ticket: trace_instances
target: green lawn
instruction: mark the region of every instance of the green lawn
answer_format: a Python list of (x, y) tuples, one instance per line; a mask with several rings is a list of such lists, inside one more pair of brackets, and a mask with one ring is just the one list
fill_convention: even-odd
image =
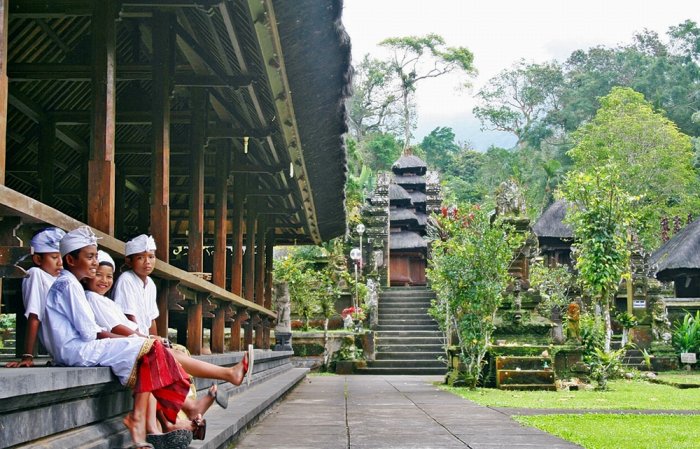
[(665, 410), (700, 410), (700, 389), (680, 389), (669, 386), (649, 383), (644, 381), (633, 381), (618, 380), (610, 382), (610, 391), (601, 392), (592, 390), (580, 391), (559, 391), (555, 392), (539, 391), (509, 391), (493, 389), (479, 389), (472, 391), (465, 388), (455, 388), (440, 386), (446, 390), (485, 406), (526, 408), (579, 409), (614, 409), (629, 410), (642, 409)]
[(700, 371), (673, 371), (669, 372), (662, 372), (658, 373), (657, 378), (664, 381), (669, 382), (680, 384), (695, 384), (700, 385)]
[(523, 424), (533, 426), (589, 449), (683, 449), (699, 448), (700, 442), (700, 416), (660, 415), (612, 415), (589, 414), (585, 415), (555, 415), (533, 416), (518, 416), (514, 418)]

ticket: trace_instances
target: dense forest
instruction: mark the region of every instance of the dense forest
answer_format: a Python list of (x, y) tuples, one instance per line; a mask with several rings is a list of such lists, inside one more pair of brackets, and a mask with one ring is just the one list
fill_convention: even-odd
[(587, 170), (614, 161), (626, 192), (636, 197), (641, 210), (640, 235), (653, 247), (660, 219), (679, 215), (684, 220), (699, 206), (698, 170), (700, 165), (700, 30), (697, 23), (689, 20), (669, 28), (664, 36), (646, 30), (630, 37), (630, 43), (611, 48), (601, 46), (573, 51), (566, 60), (536, 63), (520, 60), (501, 72), (476, 93), (479, 103), (472, 111), (485, 129), (511, 132), (518, 142), (511, 148), (490, 147), (485, 153), (472, 149), (468, 142), (456, 142), (454, 132), (449, 127), (437, 127), (419, 142), (411, 142), (417, 111), (413, 95), (423, 79), (441, 76), (450, 72), (461, 74), (466, 85), (476, 71), (469, 49), (448, 47), (439, 35), (387, 39), (380, 44), (390, 50), (391, 57), (379, 60), (367, 55), (355, 65), (354, 90), (350, 110), (348, 205), (351, 214), (362, 201), (363, 193), (371, 190), (376, 172), (388, 169), (404, 150), (408, 149), (424, 159), (431, 168), (440, 172), (447, 202), (491, 204), (494, 190), (504, 180), (514, 178), (524, 191), (529, 213), (534, 219), (553, 201), (558, 187), (572, 170)]

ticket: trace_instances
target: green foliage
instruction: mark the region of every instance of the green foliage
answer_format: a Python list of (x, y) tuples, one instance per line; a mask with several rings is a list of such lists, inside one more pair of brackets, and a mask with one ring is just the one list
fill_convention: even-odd
[(362, 348), (356, 345), (354, 337), (350, 336), (343, 338), (341, 345), (338, 351), (333, 354), (333, 361), (350, 360), (362, 360), (364, 357)]
[(513, 252), (523, 243), (519, 237), (498, 221), (492, 225), (487, 214), (477, 206), (463, 206), (455, 217), (437, 217), (440, 230), (432, 230), (432, 234), (443, 236), (433, 242), (433, 255), (427, 275), (438, 296), (430, 313), (436, 318), (444, 332), (448, 335), (454, 330), (458, 336), (461, 362), (466, 366), (465, 379), (471, 387), (475, 387), (479, 379), (485, 355), (494, 327), (495, 313), (503, 299), (506, 287), (511, 278), (508, 272), (508, 268), (513, 258)]
[(14, 329), (16, 326), (16, 315), (14, 314), (4, 314), (0, 313), (0, 330)]
[(569, 293), (575, 286), (575, 278), (567, 266), (548, 267), (541, 261), (537, 261), (531, 265), (530, 272), (530, 283), (532, 287), (538, 290), (542, 299), (539, 305), (540, 309), (548, 314), (555, 307), (561, 311), (570, 303)]
[(375, 133), (368, 136), (364, 143), (364, 151), (366, 156), (365, 163), (374, 171), (389, 170), (394, 162), (400, 157), (402, 148), (401, 144), (393, 134), (385, 133)]
[(581, 313), (579, 322), (581, 342), (583, 347), (583, 354), (584, 362), (589, 363), (592, 358), (595, 354), (596, 349), (603, 348), (604, 346), (605, 334), (605, 329), (601, 320), (588, 313)]
[(684, 314), (683, 321), (674, 327), (672, 338), (672, 343), (678, 352), (678, 353), (695, 352), (700, 352), (700, 311), (697, 311), (695, 317), (689, 313)]
[(616, 314), (616, 320), (623, 328), (628, 329), (635, 327), (638, 323), (637, 318), (632, 314), (626, 311)]
[(589, 363), (590, 370), (590, 376), (592, 380), (596, 381), (598, 390), (608, 390), (608, 381), (622, 375), (622, 360), (627, 349), (624, 347), (614, 351), (605, 351), (599, 348), (595, 348)]
[(437, 127), (424, 137), (419, 147), (425, 152), (426, 162), (429, 166), (433, 167), (443, 173), (446, 172), (452, 163), (453, 159), (460, 150), (459, 146), (454, 142), (455, 135), (452, 129), (448, 127)]
[(661, 218), (677, 215), (684, 216), (697, 209), (700, 204), (697, 192), (697, 175), (693, 165), (692, 145), (689, 137), (678, 131), (676, 125), (659, 113), (654, 112), (652, 105), (644, 100), (643, 95), (628, 88), (615, 87), (610, 94), (600, 99), (601, 106), (593, 119), (574, 133), (576, 145), (570, 152), (576, 170), (590, 173), (602, 166), (614, 165), (618, 174), (616, 182), (621, 190), (637, 197), (638, 233), (641, 241), (646, 248), (656, 248), (659, 243), (658, 224)]

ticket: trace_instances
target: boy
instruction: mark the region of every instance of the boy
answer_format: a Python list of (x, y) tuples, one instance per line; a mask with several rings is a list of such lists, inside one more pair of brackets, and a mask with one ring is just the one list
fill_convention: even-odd
[(97, 324), (80, 281), (95, 276), (98, 267), (97, 248), (97, 238), (89, 227), (83, 226), (66, 234), (60, 243), (60, 253), (63, 258), (64, 269), (50, 289), (46, 297), (45, 324), (48, 330), (46, 345), (58, 364), (69, 366), (109, 366), (122, 384), (134, 389), (134, 401), (133, 410), (123, 421), (131, 435), (135, 448), (154, 447), (146, 442), (146, 423), (148, 402), (151, 394), (157, 399), (166, 418), (173, 424), (189, 390), (189, 377), (158, 340), (136, 337), (127, 338), (101, 329)]
[(114, 300), (128, 319), (138, 324), (138, 332), (144, 335), (157, 335), (157, 330), (155, 320), (159, 315), (157, 304), (157, 292), (155, 284), (150, 276), (155, 266), (155, 254), (156, 246), (153, 237), (142, 234), (126, 242), (125, 249), (125, 263), (129, 269), (121, 274), (115, 283)]
[(5, 366), (9, 368), (20, 367), (29, 367), (34, 366), (33, 359), (33, 354), (37, 333), (43, 345), (45, 341), (46, 326), (41, 326), (44, 314), (46, 295), (50, 287), (58, 276), (62, 268), (62, 261), (59, 251), (59, 243), (65, 234), (62, 229), (51, 227), (38, 232), (30, 241), (32, 261), (37, 266), (30, 268), (27, 272), (28, 276), (22, 281), (22, 293), (27, 323), (25, 346), (21, 361), (9, 363)]

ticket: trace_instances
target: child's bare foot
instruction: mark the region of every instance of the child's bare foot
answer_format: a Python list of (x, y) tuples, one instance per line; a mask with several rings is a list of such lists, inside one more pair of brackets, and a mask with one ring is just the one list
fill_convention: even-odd
[(246, 352), (242, 361), (230, 368), (229, 373), (227, 380), (231, 383), (237, 386), (243, 382), (248, 365), (248, 353)]
[(138, 444), (142, 442), (145, 442), (146, 438), (145, 420), (141, 417), (135, 416), (133, 412), (129, 412), (123, 420), (123, 423), (128, 429), (134, 444)]

